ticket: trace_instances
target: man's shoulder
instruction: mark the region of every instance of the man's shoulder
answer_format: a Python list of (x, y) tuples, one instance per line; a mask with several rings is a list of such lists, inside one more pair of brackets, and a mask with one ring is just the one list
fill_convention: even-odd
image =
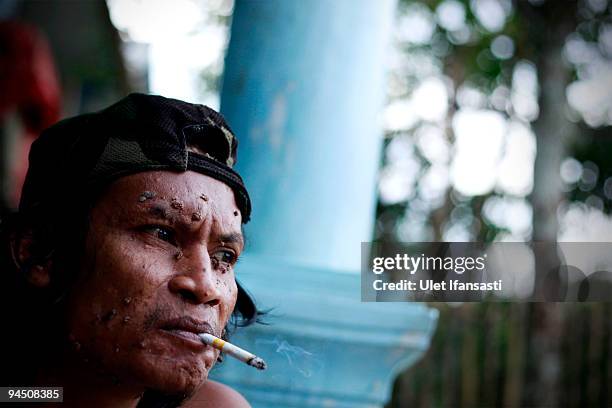
[(182, 405), (182, 407), (189, 408), (217, 408), (221, 407), (238, 408), (250, 408), (250, 405), (243, 396), (233, 389), (225, 385), (208, 379), (204, 384), (191, 398)]

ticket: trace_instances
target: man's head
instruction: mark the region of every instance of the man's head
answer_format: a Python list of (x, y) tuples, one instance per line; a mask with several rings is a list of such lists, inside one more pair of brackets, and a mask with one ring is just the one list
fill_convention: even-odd
[(249, 296), (236, 284), (233, 267), (244, 246), (241, 226), (250, 217), (250, 200), (241, 179), (231, 168), (235, 161), (237, 143), (229, 127), (217, 113), (205, 107), (155, 96), (131, 95), (104, 111), (67, 120), (47, 130), (33, 146), (30, 156), (30, 165), (17, 219), (10, 227), (11, 256), (19, 267), (16, 282), (25, 296), (35, 298), (30, 315), (50, 313), (58, 347), (64, 347), (77, 363), (120, 381), (167, 393), (188, 394), (202, 384), (218, 356), (217, 352), (203, 346), (195, 336), (195, 332), (208, 332), (221, 337), (232, 316), (252, 321), (258, 314)]
[(243, 248), (240, 217), (231, 189), (220, 181), (195, 172), (173, 173), (161, 171), (134, 174), (115, 181), (93, 209), (82, 268), (88, 275), (70, 295), (67, 327), (70, 340), (80, 348), (80, 353), (97, 361), (105, 371), (144, 383), (149, 387), (170, 392), (191, 391), (203, 382), (218, 356), (211, 348), (206, 349), (193, 332), (207, 331), (220, 337), (233, 311), (237, 296), (233, 267)]

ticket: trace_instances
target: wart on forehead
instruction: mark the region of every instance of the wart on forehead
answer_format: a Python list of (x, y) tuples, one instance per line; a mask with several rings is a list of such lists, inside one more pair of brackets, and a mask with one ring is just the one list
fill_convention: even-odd
[(138, 200), (139, 202), (143, 202), (149, 199), (155, 198), (156, 194), (155, 192), (147, 191), (143, 191), (139, 197)]
[(168, 217), (168, 208), (163, 205), (159, 204), (155, 204), (148, 208), (148, 213), (152, 215), (156, 218), (163, 219), (167, 219)]
[(200, 221), (202, 217), (200, 208), (192, 212), (183, 212), (183, 203), (175, 199), (168, 200), (161, 198), (158, 201), (148, 205), (145, 209), (146, 213), (158, 219), (167, 220), (173, 223), (182, 217), (194, 221)]
[(111, 211), (118, 215), (122, 213), (129, 217), (135, 213), (149, 215), (150, 210), (156, 218), (165, 218), (172, 216), (185, 219), (189, 223), (196, 223), (207, 217), (209, 212), (223, 223), (237, 219), (234, 197), (234, 193), (229, 186), (210, 177), (189, 171), (184, 173), (160, 172), (145, 172), (127, 176), (118, 180), (109, 193)]

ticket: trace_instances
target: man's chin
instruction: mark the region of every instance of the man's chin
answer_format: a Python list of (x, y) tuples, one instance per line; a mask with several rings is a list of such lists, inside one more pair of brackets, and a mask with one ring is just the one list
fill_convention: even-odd
[(160, 342), (152, 342), (147, 344), (142, 348), (132, 349), (132, 353), (122, 356), (125, 360), (117, 362), (124, 367), (117, 367), (119, 372), (123, 373), (122, 377), (128, 378), (130, 377), (147, 389), (152, 389), (163, 393), (191, 395), (207, 380), (209, 371), (214, 365), (216, 361), (216, 355), (211, 349), (201, 353), (191, 352), (168, 342), (164, 339)]
[(137, 375), (145, 386), (146, 389), (156, 390), (157, 392), (170, 395), (180, 395), (188, 397), (197, 391), (208, 378), (208, 371), (204, 365), (178, 361), (166, 361), (159, 363), (147, 364), (139, 369)]
[(173, 379), (172, 381), (164, 380), (157, 384), (152, 384), (147, 388), (154, 389), (159, 392), (170, 395), (178, 395), (186, 397), (190, 397), (203, 385), (207, 378), (206, 376), (202, 379), (197, 380), (192, 378), (180, 379)]

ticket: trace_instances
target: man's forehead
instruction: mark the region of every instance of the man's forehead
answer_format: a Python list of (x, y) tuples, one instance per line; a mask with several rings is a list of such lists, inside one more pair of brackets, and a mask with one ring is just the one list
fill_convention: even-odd
[(161, 171), (138, 173), (120, 178), (112, 184), (106, 194), (116, 207), (139, 212), (147, 211), (162, 214), (169, 213), (189, 215), (193, 221), (198, 221), (208, 212), (213, 211), (217, 217), (223, 219), (223, 224), (236, 224), (240, 227), (241, 215), (236, 204), (233, 191), (225, 184), (211, 177), (190, 171), (181, 173)]
[(172, 200), (173, 199), (194, 200), (212, 204), (221, 201), (229, 207), (236, 208), (233, 191), (224, 183), (209, 176), (190, 171), (180, 173), (167, 171), (153, 171), (133, 174), (121, 178), (113, 183), (115, 194), (123, 198), (137, 194), (140, 201), (141, 194), (146, 200), (154, 198)]
[(189, 190), (194, 189), (202, 189), (214, 191), (224, 191), (233, 195), (231, 188), (225, 183), (207, 175), (192, 171), (179, 172), (167, 171), (149, 171), (132, 174), (121, 179), (136, 186), (156, 188), (166, 192), (177, 191), (183, 189)]

